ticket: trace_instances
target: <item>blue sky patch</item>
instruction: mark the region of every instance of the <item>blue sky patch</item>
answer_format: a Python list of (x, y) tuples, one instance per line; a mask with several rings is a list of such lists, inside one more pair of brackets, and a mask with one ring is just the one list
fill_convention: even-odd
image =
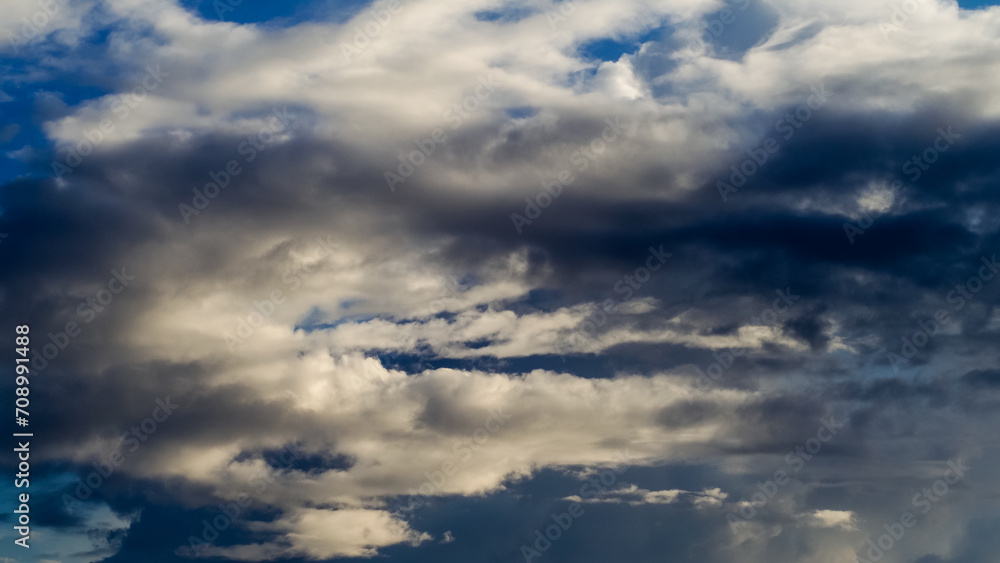
[(646, 42), (658, 39), (671, 32), (673, 28), (667, 25), (651, 29), (639, 35), (619, 39), (613, 38), (604, 38), (586, 42), (580, 45), (578, 51), (582, 57), (589, 59), (595, 59), (603, 61), (618, 61), (622, 55), (634, 53)]
[(506, 110), (507, 116), (513, 119), (521, 119), (531, 117), (537, 114), (537, 109), (529, 106), (522, 106), (518, 107), (509, 108)]
[(515, 23), (537, 12), (529, 8), (517, 7), (505, 10), (486, 10), (474, 13), (474, 15), (477, 21), (493, 22), (498, 23)]
[(268, 24), (283, 27), (291, 26), (308, 21), (326, 21), (343, 22), (352, 18), (371, 4), (371, 0), (294, 0), (282, 2), (270, 2), (263, 0), (182, 0), (181, 5), (205, 19), (211, 21), (223, 21), (244, 24)]

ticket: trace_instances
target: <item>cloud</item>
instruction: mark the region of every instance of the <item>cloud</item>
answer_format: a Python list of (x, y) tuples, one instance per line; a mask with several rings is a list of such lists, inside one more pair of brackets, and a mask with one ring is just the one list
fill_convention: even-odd
[[(690, 548), (699, 561), (852, 561), (862, 533), (898, 516), (930, 468), (962, 454), (990, 466), (989, 433), (997, 416), (996, 298), (999, 284), (988, 284), (956, 310), (955, 284), (977, 275), (998, 244), (996, 59), (997, 9), (970, 11), (932, 0), (886, 35), (892, 3), (771, 2), (745, 10), (716, 42), (705, 31), (722, 6), (715, 2), (579, 1), (563, 21), (546, 17), (562, 3), (409, 2), (360, 53), (345, 61), (343, 48), (383, 1), (340, 21), (313, 21), (281, 27), (208, 21), (175, 4), (116, 0), (66, 9), (35, 39), (11, 79), (39, 86), (104, 73), (101, 89), (39, 101), (42, 144), (15, 153), (32, 171), (0, 189), (1, 258), (0, 305), (6, 318), (31, 320), (47, 383), (32, 394), (55, 408), (39, 424), (47, 436), (36, 458), (84, 477), (166, 396), (182, 406), (101, 489), (102, 499), (131, 534), (101, 547), (137, 561), (151, 520), (121, 517), (141, 508), (176, 508), (166, 528), (196, 531), (202, 512), (249, 494), (255, 508), (201, 556), (250, 561), (382, 556), (401, 545), (419, 554), (484, 538), (481, 545), (520, 545), (514, 507), (481, 536), (433, 512), (466, 500), (488, 513), (515, 497), (527, 513), (554, 501), (586, 502), (594, 533), (581, 534), (574, 560), (595, 561), (605, 554), (586, 543), (608, 525), (666, 523), (641, 533)], [(971, 561), (989, 544), (989, 499), (996, 478), (976, 473), (942, 504), (941, 526), (923, 531), (893, 555), (914, 560), (934, 554)], [(628, 484), (585, 499), (549, 473), (605, 470), (625, 451), (633, 460)], [(785, 455), (814, 438), (821, 419), (834, 414), (850, 422), (843, 433), (795, 471)], [(788, 486), (753, 518), (729, 527), (725, 514), (745, 507), (776, 470), (791, 472)], [(915, 181), (903, 169), (948, 126), (962, 137)], [(951, 315), (897, 374), (887, 358), (944, 309)], [(635, 46), (610, 60), (587, 57), (581, 48), (601, 39)], [(717, 191), (749, 160), (756, 171), (724, 202)], [(81, 535), (102, 527), (54, 517), (50, 527)], [(136, 278), (105, 303), (113, 270)], [(384, 179), (412, 159), (412, 173), (391, 192)], [(873, 223), (851, 242), (843, 227), (868, 215)], [(260, 133), (285, 109), (295, 118), (278, 132)], [(66, 163), (75, 149), (81, 160), (54, 180), (52, 163)], [(543, 190), (565, 172), (573, 177), (556, 197)], [(671, 253), (661, 270), (649, 272), (651, 250)], [(767, 137), (782, 141), (779, 150), (757, 165)], [(303, 455), (283, 467), (274, 457), (292, 446)], [(710, 45), (680, 57), (679, 49), (697, 36)], [(510, 218), (538, 207), (520, 233)], [(630, 134), (605, 142), (601, 132), (619, 125)], [(811, 96), (830, 99), (798, 119)], [(797, 296), (779, 315), (780, 292)], [(158, 64), (156, 89), (143, 85)], [(103, 119), (115, 125), (95, 142)]]
[(288, 540), (287, 544), (270, 543), (225, 547), (209, 546), (200, 551), (199, 557), (218, 557), (232, 560), (251, 561), (267, 561), (290, 556), (304, 556), (310, 559), (327, 559), (337, 557), (371, 557), (377, 554), (377, 548), (405, 542), (415, 547), (431, 539), (429, 535), (415, 533), (406, 524), (386, 512), (369, 510), (301, 510), (270, 525), (259, 525), (258, 529), (269, 530), (276, 529), (284, 531)]
[(683, 499), (697, 508), (720, 506), (728, 495), (717, 488), (704, 490), (700, 492), (693, 492), (676, 489), (657, 491), (652, 491), (638, 488), (635, 484), (630, 486), (600, 492), (594, 497), (585, 499), (575, 495), (565, 498), (564, 500), (587, 503), (623, 503), (634, 506), (646, 504), (673, 504)]
[(806, 521), (811, 525), (820, 527), (835, 528), (840, 528), (848, 531), (857, 529), (854, 514), (850, 511), (822, 510), (818, 510), (805, 516)]

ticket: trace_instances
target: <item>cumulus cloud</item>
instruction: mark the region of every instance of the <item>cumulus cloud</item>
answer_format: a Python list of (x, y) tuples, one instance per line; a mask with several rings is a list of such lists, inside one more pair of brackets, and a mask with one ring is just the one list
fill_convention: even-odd
[(290, 515), (270, 525), (257, 527), (267, 530), (277, 529), (287, 533), (288, 544), (273, 543), (226, 547), (209, 546), (200, 552), (199, 557), (220, 557), (226, 559), (244, 561), (267, 561), (290, 556), (303, 555), (310, 559), (328, 559), (338, 557), (371, 557), (377, 554), (377, 548), (405, 542), (415, 546), (431, 539), (428, 534), (416, 534), (406, 524), (386, 512), (369, 510), (340, 510), (330, 511), (305, 509)]

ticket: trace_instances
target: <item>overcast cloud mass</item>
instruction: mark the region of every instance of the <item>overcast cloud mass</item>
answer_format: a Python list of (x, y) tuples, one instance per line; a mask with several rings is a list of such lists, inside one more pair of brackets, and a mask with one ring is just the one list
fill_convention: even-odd
[[(30, 326), (30, 487), (17, 487), (19, 438), (8, 437), (0, 463), (0, 562), (117, 563), (367, 561), (405, 562), (978, 563), (1000, 561), (1000, 484), (997, 428), (1000, 412), (1000, 6), (952, 0), (318, 0), (278, 3), (250, 0), (0, 0), (0, 313), (7, 370), (0, 391), (14, 433), (16, 326)], [(30, 549), (16, 543), (20, 493), (30, 493)]]

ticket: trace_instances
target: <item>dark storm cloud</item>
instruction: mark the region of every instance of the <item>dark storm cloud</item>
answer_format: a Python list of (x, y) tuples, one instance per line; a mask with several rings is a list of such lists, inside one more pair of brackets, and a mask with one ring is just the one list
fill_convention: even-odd
[(830, 327), (830, 323), (824, 320), (822, 315), (826, 311), (827, 307), (823, 304), (819, 304), (798, 318), (787, 321), (784, 326), (798, 337), (807, 342), (813, 350), (823, 350), (830, 341), (830, 339), (826, 332)]
[(962, 376), (963, 382), (978, 388), (991, 389), (995, 387), (1000, 387), (1000, 371), (992, 369), (988, 370), (976, 370), (969, 372)]
[[(871, 173), (868, 162), (881, 148), (898, 144), (891, 138), (863, 135), (862, 159), (838, 148), (838, 131), (857, 130), (816, 118), (771, 168), (762, 171), (743, 204), (739, 195), (726, 205), (713, 200), (709, 186), (678, 202), (617, 203), (588, 197), (587, 192), (567, 192), (521, 237), (510, 226), (505, 198), (426, 189), (418, 177), (397, 195), (380, 188), (378, 164), (342, 145), (305, 140), (268, 148), (188, 225), (182, 225), (176, 205), (190, 202), (193, 188), (209, 180), (208, 173), (223, 169), (226, 155), (232, 156), (241, 138), (203, 138), (184, 148), (151, 140), (110, 155), (94, 155), (72, 181), (104, 187), (103, 201), (75, 202), (73, 197), (91, 197), (89, 191), (60, 191), (49, 182), (26, 182), (17, 190), (9, 190), (5, 229), (17, 233), (19, 221), (54, 222), (76, 233), (79, 247), (66, 249), (63, 264), (80, 263), (76, 270), (62, 268), (59, 275), (85, 277), (84, 266), (94, 267), (89, 256), (100, 256), (106, 267), (130, 244), (159, 235), (182, 241), (187, 233), (205, 230), (218, 235), (195, 252), (192, 247), (186, 267), (207, 276), (225, 267), (225, 233), (248, 219), (259, 229), (280, 233), (304, 226), (345, 232), (338, 224), (364, 230), (386, 227), (385, 217), (396, 217), (396, 234), (428, 239), (448, 233), (464, 234), (450, 242), (443, 257), (459, 268), (470, 270), (499, 254), (528, 244), (532, 264), (551, 267), (554, 274), (546, 283), (559, 285), (554, 295), (564, 305), (607, 297), (620, 273), (640, 263), (647, 248), (662, 245), (677, 255), (667, 269), (642, 288), (642, 293), (663, 300), (665, 308), (715, 298), (722, 309), (726, 295), (764, 294), (790, 284), (821, 308), (849, 296), (853, 303), (863, 298), (885, 310), (892, 302), (909, 303), (920, 286), (939, 289), (989, 249), (995, 235), (976, 235), (963, 226), (963, 216), (949, 207), (920, 210), (940, 196), (915, 189), (907, 195), (912, 211), (882, 218), (852, 246), (843, 234), (845, 217), (821, 211), (776, 211), (753, 204), (770, 186), (769, 174), (779, 174), (774, 183), (790, 187), (793, 177), (818, 187), (842, 185), (844, 178)], [(859, 268), (880, 275), (906, 292), (890, 297), (878, 287), (863, 290), (842, 276), (846, 268)], [(816, 318), (799, 317), (786, 322), (791, 333), (817, 347), (829, 341)], [(33, 237), (1, 248), (30, 265), (52, 241)], [(786, 166), (799, 151), (839, 155), (839, 159), (800, 160), (804, 175), (794, 175)], [(971, 173), (988, 174), (992, 169), (945, 168), (943, 159), (932, 172), (960, 174), (944, 183), (955, 186)], [(334, 161), (336, 174), (312, 172), (317, 162)], [(911, 132), (921, 127), (911, 124), (900, 128), (899, 139), (913, 144)], [(979, 150), (979, 142), (957, 146), (948, 158), (962, 159), (965, 146)], [(49, 199), (56, 204), (40, 209), (30, 205), (31, 197)], [(814, 164), (835, 161), (825, 178)], [(560, 134), (584, 139), (583, 125), (575, 135), (572, 127)], [(127, 179), (141, 173), (152, 181), (139, 184)], [(39, 261), (37, 267), (53, 270), (55, 262)], [(936, 121), (923, 115), (916, 120), (922, 125)], [(727, 322), (746, 320), (730, 313)], [(341, 210), (350, 202), (350, 218)], [(989, 199), (974, 204), (994, 206)], [(889, 314), (885, 322), (900, 318)]]
[[(56, 224), (60, 227), (0, 248), (39, 274), (72, 275), (82, 282), (97, 268), (92, 257), (99, 255), (102, 269), (113, 267), (129, 245), (161, 235), (182, 241), (186, 233), (203, 229), (223, 237), (244, 220), (273, 233), (332, 222), (373, 230), (376, 218), (397, 218), (396, 234), (426, 238), (461, 233), (442, 257), (467, 270), (499, 254), (528, 244), (532, 263), (552, 267), (561, 304), (606, 296), (622, 270), (641, 262), (647, 247), (661, 245), (678, 254), (665, 274), (656, 276), (642, 291), (670, 305), (702, 301), (705, 297), (767, 292), (790, 283), (821, 308), (847, 296), (886, 306), (913, 301), (909, 293), (889, 298), (878, 288), (863, 290), (842, 277), (845, 268), (859, 268), (886, 277), (886, 284), (903, 284), (904, 291), (943, 287), (979, 256), (988, 253), (996, 234), (976, 235), (967, 229), (958, 210), (940, 207), (925, 209), (943, 196), (923, 185), (960, 185), (971, 176), (981, 177), (996, 172), (981, 156), (987, 132), (966, 131), (962, 143), (932, 168), (930, 180), (907, 189), (909, 212), (875, 219), (875, 225), (851, 246), (842, 232), (846, 217), (820, 210), (780, 211), (755, 206), (760, 197), (775, 195), (772, 184), (786, 190), (805, 184), (831, 196), (850, 179), (885, 173), (871, 163), (898, 162), (921, 147), (913, 134), (942, 121), (938, 115), (919, 115), (892, 128), (885, 126), (888, 116), (851, 121), (816, 119), (729, 204), (713, 201), (710, 185), (677, 202), (614, 203), (569, 189), (522, 237), (510, 226), (506, 197), (429, 190), (416, 178), (397, 195), (380, 188), (377, 160), (353, 153), (349, 146), (302, 140), (267, 149), (187, 226), (181, 226), (177, 205), (191, 201), (192, 188), (204, 184), (233, 154), (241, 138), (201, 138), (182, 147), (149, 140), (108, 155), (94, 155), (77, 172), (72, 185), (102, 185), (99, 199), (91, 190), (60, 190), (48, 181), (22, 181), (6, 191), (4, 229), (16, 233), (35, 223)], [(208, 275), (221, 270), (227, 259), (220, 240), (189, 254), (189, 269)], [(790, 331), (816, 348), (829, 340), (817, 318), (800, 317), (786, 322)], [(564, 139), (587, 139), (586, 120), (561, 130)], [(491, 131), (469, 129), (463, 147), (484, 144)], [(972, 191), (970, 205), (994, 207), (988, 192)], [(314, 172), (317, 163), (333, 160), (335, 174)], [(55, 260), (42, 260), (42, 247), (56, 251)], [(128, 179), (140, 173), (149, 180), (139, 184)], [(350, 202), (352, 221), (342, 210)], [(697, 287), (685, 282), (697, 273)], [(958, 166), (968, 160), (976, 166)]]

